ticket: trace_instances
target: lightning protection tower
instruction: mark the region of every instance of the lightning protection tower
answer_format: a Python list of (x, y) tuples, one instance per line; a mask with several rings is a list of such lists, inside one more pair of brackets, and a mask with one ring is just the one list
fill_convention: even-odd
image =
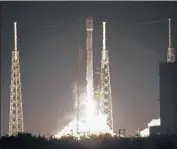
[(9, 122), (9, 136), (13, 135), (17, 135), (17, 134), (22, 132), (24, 131), (23, 116), (22, 98), (21, 87), (20, 70), (19, 53), (19, 52), (17, 48), (17, 22), (14, 22), (14, 48), (12, 51), (12, 59), (11, 72), (11, 76), (10, 93), (10, 105)]
[(173, 47), (172, 49), (171, 36), (171, 20), (169, 17), (168, 21), (169, 19), (169, 43), (167, 55), (167, 62), (169, 63), (173, 63), (175, 60), (175, 51)]
[(113, 133), (113, 120), (112, 103), (111, 86), (110, 79), (109, 62), (108, 50), (106, 48), (106, 22), (103, 22), (103, 47), (101, 55), (101, 68), (100, 75), (101, 79), (100, 84), (101, 91), (100, 99), (100, 103), (101, 113), (102, 113), (107, 116), (107, 123), (110, 128), (112, 131)]

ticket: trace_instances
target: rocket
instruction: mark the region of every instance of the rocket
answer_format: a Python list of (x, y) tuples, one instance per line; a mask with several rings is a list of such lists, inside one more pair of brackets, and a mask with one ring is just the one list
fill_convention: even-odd
[(87, 68), (86, 73), (87, 89), (88, 87), (91, 88), (86, 91), (90, 90), (89, 91), (90, 93), (91, 89), (92, 87), (93, 89), (93, 52), (92, 39), (93, 25), (93, 21), (92, 17), (88, 17), (86, 21), (87, 38), (86, 46), (87, 50)]
[(86, 45), (87, 53), (87, 63), (86, 76), (87, 88), (86, 86), (87, 90), (87, 99), (88, 103), (87, 104), (88, 112), (91, 111), (89, 112), (93, 111), (92, 107), (93, 108), (92, 104), (94, 96), (93, 78), (93, 46), (92, 39), (93, 25), (93, 21), (92, 17), (88, 17), (86, 21), (86, 25), (87, 37)]

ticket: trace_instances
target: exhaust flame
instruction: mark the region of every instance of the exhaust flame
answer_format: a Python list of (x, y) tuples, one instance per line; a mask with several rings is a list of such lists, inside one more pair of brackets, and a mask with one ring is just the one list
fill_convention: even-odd
[[(96, 112), (97, 107), (96, 106), (96, 101), (93, 99), (87, 100), (87, 97), (91, 97), (86, 95), (88, 94), (85, 94), (85, 99), (83, 100), (86, 102), (83, 102), (84, 106), (84, 112), (82, 112), (83, 114), (81, 117), (79, 122), (77, 123), (77, 121), (75, 118), (66, 126), (59, 132), (54, 136), (57, 138), (59, 138), (63, 136), (70, 135), (77, 137), (78, 135), (80, 136), (93, 134), (97, 135), (105, 133), (113, 134), (112, 131), (107, 124), (107, 118), (105, 115), (97, 113)], [(77, 124), (79, 125), (79, 132), (77, 132)], [(81, 94), (82, 97), (84, 94)]]
[[(98, 108), (96, 105), (96, 99), (94, 99), (94, 94), (93, 75), (93, 45), (92, 40), (93, 24), (93, 20), (90, 16), (86, 21), (87, 40), (86, 44), (87, 54), (86, 75), (87, 86), (86, 87), (86, 94), (84, 93), (78, 93), (82, 95), (81, 96), (77, 94), (76, 99), (79, 97), (79, 105), (75, 105), (78, 107), (79, 107), (77, 110), (79, 109), (79, 118), (77, 114), (77, 120), (75, 119), (72, 120), (61, 132), (57, 133), (56, 137), (60, 137), (63, 135), (69, 134), (74, 136), (78, 136), (78, 133), (82, 135), (83, 134), (87, 133), (92, 134), (109, 133), (111, 134), (113, 133), (109, 126), (107, 124), (107, 116), (102, 114), (101, 114), (100, 110), (98, 113), (98, 109), (100, 109), (100, 104)], [(79, 130), (77, 129), (78, 124), (79, 126)], [(83, 104), (81, 109), (80, 107), (81, 105), (82, 104)], [(78, 123), (78, 118), (79, 120), (79, 122)], [(104, 47), (105, 48), (106, 44)], [(83, 109), (84, 111), (81, 110)], [(84, 98), (83, 96), (84, 94)], [(80, 100), (81, 98), (81, 102)], [(80, 113), (81, 111), (81, 115)]]

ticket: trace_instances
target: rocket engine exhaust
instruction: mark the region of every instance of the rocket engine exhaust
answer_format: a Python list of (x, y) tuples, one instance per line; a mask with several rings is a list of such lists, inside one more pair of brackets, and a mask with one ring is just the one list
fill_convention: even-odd
[[(107, 133), (114, 134), (107, 123), (107, 119), (108, 115), (105, 114), (100, 111), (100, 103), (98, 106), (96, 99), (98, 99), (94, 97), (93, 70), (93, 41), (92, 37), (93, 27), (93, 21), (92, 17), (88, 17), (86, 21), (86, 29), (87, 33), (86, 40), (87, 60), (86, 61), (86, 87), (85, 84), (82, 91), (81, 91), (79, 86), (77, 87), (79, 90), (76, 95), (77, 103), (77, 113), (76, 118), (75, 118), (59, 132), (54, 136), (58, 138), (62, 136), (69, 134), (73, 135), (78, 137), (78, 141), (80, 138), (80, 136), (88, 134), (88, 138), (90, 134), (94, 134), (98, 135), (101, 133)], [(78, 81), (79, 79), (81, 77), (78, 77)], [(99, 100), (101, 99), (102, 100), (100, 97)]]

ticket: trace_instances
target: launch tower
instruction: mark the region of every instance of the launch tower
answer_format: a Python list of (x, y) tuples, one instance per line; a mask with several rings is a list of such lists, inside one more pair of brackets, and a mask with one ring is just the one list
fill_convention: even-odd
[(101, 55), (101, 74), (100, 72), (101, 80), (101, 96), (100, 103), (101, 113), (107, 116), (107, 124), (113, 132), (113, 122), (112, 105), (112, 101), (111, 86), (110, 79), (109, 62), (109, 58), (108, 51), (106, 47), (106, 22), (103, 22), (103, 47)]
[(12, 51), (12, 60), (11, 73), (11, 77), (10, 94), (10, 105), (9, 122), (9, 136), (14, 135), (15, 135), (24, 131), (23, 116), (22, 98), (21, 87), (20, 70), (19, 53), (18, 49), (17, 48), (17, 24), (18, 23), (14, 22), (14, 48)]

